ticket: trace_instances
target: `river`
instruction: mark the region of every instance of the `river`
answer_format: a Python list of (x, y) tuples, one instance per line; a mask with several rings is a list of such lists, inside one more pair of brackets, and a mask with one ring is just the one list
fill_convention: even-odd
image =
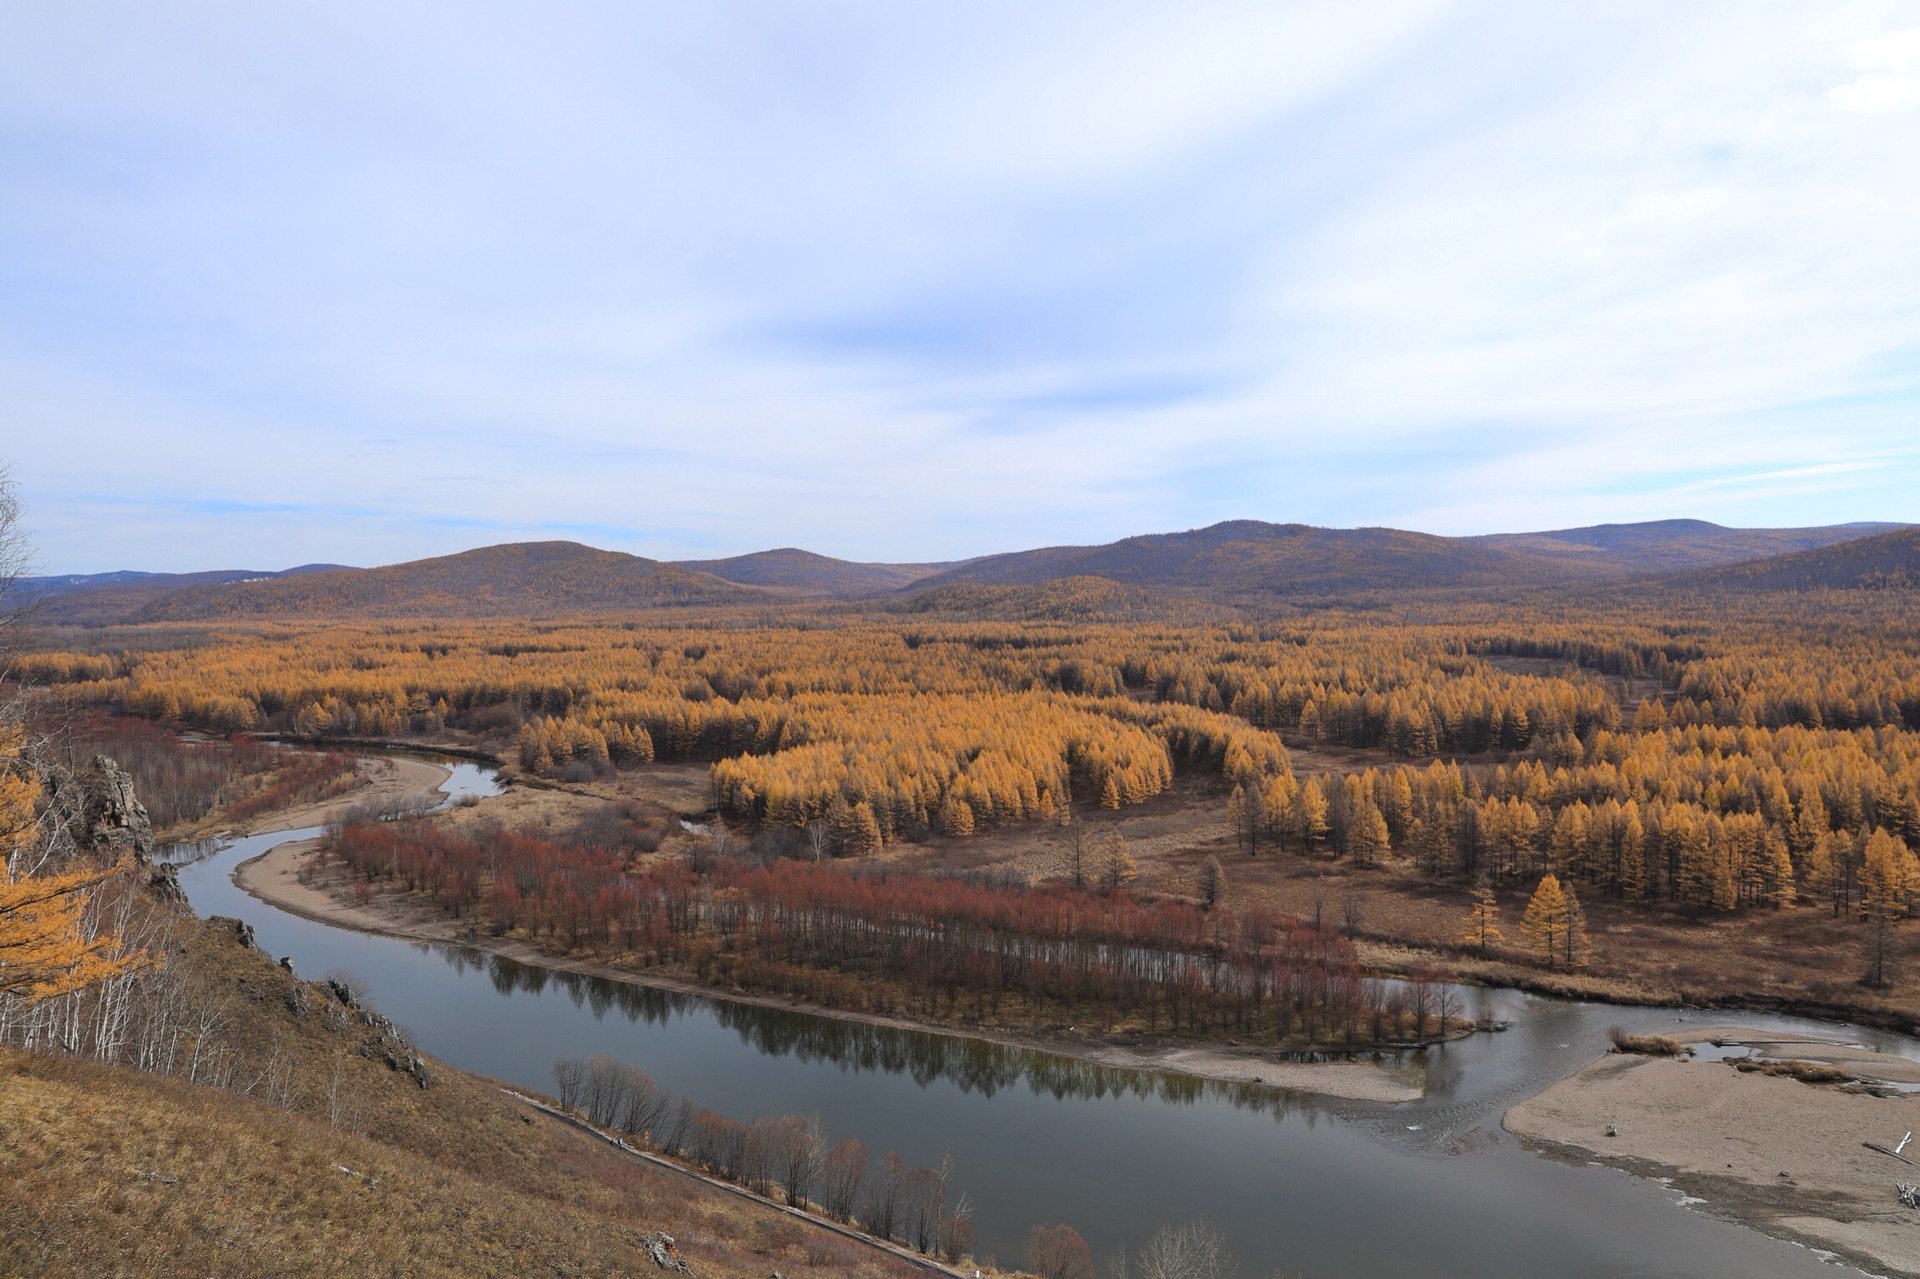
[[(1458, 1277), (1835, 1276), (1817, 1255), (1687, 1207), (1663, 1185), (1599, 1167), (1578, 1167), (1526, 1154), (1497, 1126), (1503, 1109), (1604, 1052), (1608, 1025), (1675, 1031), (1690, 1019), (1724, 1024), (1731, 1015), (1592, 1005), (1503, 990), (1467, 990), (1469, 1014), (1494, 1013), (1513, 1027), (1421, 1052), (1427, 1098), (1392, 1107), (1090, 1067), (1062, 1057), (537, 969), (466, 948), (367, 936), (291, 915), (247, 895), (231, 881), (235, 866), (279, 843), (321, 833), (311, 828), (241, 838), (181, 866), (180, 881), (197, 913), (246, 918), (262, 946), (309, 978), (350, 971), (424, 1050), (458, 1068), (545, 1090), (555, 1058), (609, 1053), (708, 1108), (743, 1119), (782, 1113), (819, 1114), (834, 1137), (859, 1136), (875, 1156), (897, 1150), (914, 1167), (954, 1154), (953, 1186), (970, 1197), (978, 1229), (977, 1251), (1024, 1265), (1026, 1233), (1036, 1224), (1066, 1221), (1087, 1237), (1101, 1266), (1119, 1247), (1138, 1247), (1158, 1226), (1203, 1216), (1225, 1230), (1246, 1279), (1269, 1275)], [(448, 799), (496, 792), (488, 771), (449, 758)], [(1833, 1034), (1835, 1027), (1797, 1019), (1738, 1013), (1740, 1024)], [(1918, 1057), (1915, 1040), (1848, 1027), (1847, 1038)]]

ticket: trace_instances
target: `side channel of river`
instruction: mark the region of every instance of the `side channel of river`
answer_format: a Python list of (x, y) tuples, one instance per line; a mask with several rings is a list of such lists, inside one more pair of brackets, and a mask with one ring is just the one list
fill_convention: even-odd
[[(1268, 1275), (1461, 1277), (1835, 1276), (1815, 1254), (1681, 1206), (1671, 1190), (1606, 1169), (1570, 1166), (1524, 1154), (1497, 1126), (1504, 1108), (1603, 1052), (1608, 1025), (1675, 1028), (1675, 1010), (1588, 1005), (1499, 990), (1467, 992), (1471, 1012), (1491, 1011), (1513, 1024), (1507, 1033), (1482, 1035), (1422, 1054), (1428, 1098), (1397, 1106), (1369, 1105), (1093, 1067), (1046, 1054), (549, 972), (468, 949), (369, 936), (306, 920), (254, 899), (232, 883), (233, 868), (277, 844), (321, 833), (310, 828), (242, 838), (183, 865), (180, 879), (197, 913), (246, 918), (264, 948), (310, 978), (346, 970), (368, 983), (374, 1004), (405, 1027), (425, 1050), (459, 1068), (545, 1089), (556, 1057), (609, 1053), (704, 1106), (742, 1119), (781, 1113), (819, 1114), (834, 1136), (860, 1136), (875, 1156), (895, 1150), (916, 1167), (954, 1153), (954, 1185), (974, 1203), (979, 1250), (1019, 1265), (1031, 1226), (1064, 1220), (1083, 1232), (1101, 1263), (1121, 1246), (1137, 1247), (1157, 1226), (1203, 1216), (1225, 1229), (1247, 1279)], [(466, 761), (440, 760), (454, 771), (447, 799), (497, 790), (489, 773)], [(1914, 1041), (1848, 1029), (1847, 1037), (1918, 1056)], [(1742, 1014), (1742, 1023), (1833, 1032), (1817, 1023)]]

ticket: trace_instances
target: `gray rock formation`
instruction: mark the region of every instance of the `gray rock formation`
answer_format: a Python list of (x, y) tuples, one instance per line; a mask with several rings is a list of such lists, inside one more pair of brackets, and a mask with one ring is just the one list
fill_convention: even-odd
[(255, 931), (249, 923), (236, 917), (222, 916), (208, 916), (207, 922), (231, 931), (237, 944), (248, 949), (257, 947)]
[(643, 1248), (649, 1259), (658, 1267), (673, 1273), (693, 1275), (691, 1268), (678, 1252), (673, 1237), (662, 1232), (654, 1232), (644, 1239)]
[(44, 770), (42, 777), (44, 792), (59, 826), (71, 844), (71, 851), (114, 862), (128, 857), (145, 873), (150, 888), (163, 898), (185, 901), (174, 866), (156, 863), (152, 821), (136, 793), (131, 777), (108, 756), (97, 753), (87, 765), (75, 772), (59, 766)]
[(111, 860), (129, 854), (144, 865), (152, 865), (154, 842), (152, 823), (146, 809), (137, 797), (131, 777), (106, 755), (98, 754), (93, 757), (84, 778), (84, 840), (88, 850)]
[(372, 1010), (360, 1008), (360, 1021), (374, 1031), (361, 1045), (358, 1051), (364, 1057), (385, 1062), (391, 1070), (407, 1074), (424, 1090), (431, 1086), (431, 1076), (426, 1063), (392, 1020)]

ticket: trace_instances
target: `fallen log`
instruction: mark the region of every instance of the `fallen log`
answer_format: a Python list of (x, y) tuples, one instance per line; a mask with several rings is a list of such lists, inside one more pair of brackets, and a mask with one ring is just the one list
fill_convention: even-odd
[(1893, 1149), (1872, 1141), (1864, 1141), (1863, 1146), (1889, 1156), (1911, 1166), (1920, 1167), (1920, 1163), (1906, 1157)]

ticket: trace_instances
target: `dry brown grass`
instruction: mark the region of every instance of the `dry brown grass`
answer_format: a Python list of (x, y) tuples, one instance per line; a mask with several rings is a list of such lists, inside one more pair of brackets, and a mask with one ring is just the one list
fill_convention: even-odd
[[(670, 1233), (701, 1276), (848, 1275), (870, 1278), (925, 1273), (760, 1205), (619, 1154), (574, 1130), (531, 1113), (487, 1082), (431, 1062), (435, 1083), (424, 1091), (409, 1077), (353, 1052), (368, 1028), (325, 1016), (320, 1000), (301, 1018), (286, 1000), (294, 979), (220, 929), (194, 928), (189, 957), (211, 961), (208, 994), (229, 1000), (243, 1058), (257, 1063), (276, 1051), (297, 1062), (296, 1085), (284, 1105), (106, 1065), (0, 1050), (0, 1275), (370, 1276), (625, 1275), (641, 1272), (640, 1240), (651, 1229)], [(355, 1105), (338, 1115), (326, 1096), (336, 1066)]]
[(1691, 1049), (1686, 1043), (1667, 1036), (1649, 1034), (1643, 1035), (1628, 1034), (1623, 1028), (1616, 1026), (1609, 1029), (1609, 1038), (1615, 1050), (1622, 1053), (1655, 1056), (1678, 1057), (1690, 1053)]
[(1811, 1084), (1846, 1083), (1854, 1078), (1848, 1071), (1829, 1063), (1800, 1060), (1767, 1061), (1737, 1060), (1733, 1062), (1735, 1069), (1743, 1073), (1759, 1072), (1767, 1075), (1788, 1077)]

